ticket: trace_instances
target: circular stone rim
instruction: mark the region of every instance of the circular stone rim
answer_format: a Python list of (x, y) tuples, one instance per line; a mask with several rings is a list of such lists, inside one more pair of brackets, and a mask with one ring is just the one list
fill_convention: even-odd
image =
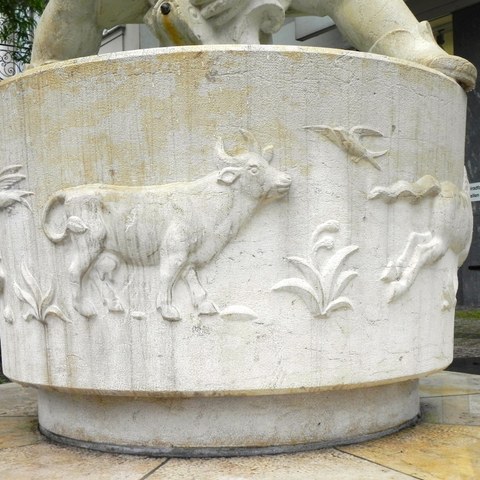
[(60, 445), (114, 454), (122, 454), (153, 457), (184, 458), (207, 458), (230, 457), (243, 457), (269, 455), (290, 454), (314, 451), (322, 449), (366, 442), (399, 432), (404, 429), (417, 425), (421, 419), (420, 413), (411, 419), (406, 421), (399, 425), (383, 430), (346, 439), (331, 440), (294, 445), (284, 445), (261, 447), (193, 447), (189, 448), (183, 447), (141, 447), (79, 440), (53, 433), (39, 424), (39, 432), (49, 440)]
[(5, 87), (12, 83), (34, 75), (60, 70), (116, 61), (124, 59), (142, 59), (150, 57), (157, 57), (180, 54), (193, 54), (215, 52), (221, 52), (226, 54), (239, 52), (293, 54), (300, 53), (306, 55), (340, 57), (351, 57), (383, 63), (391, 63), (409, 68), (413, 68), (443, 78), (463, 92), (462, 88), (454, 79), (439, 71), (416, 62), (374, 53), (312, 46), (282, 45), (197, 45), (164, 47), (100, 54), (60, 61), (50, 62), (43, 65), (28, 68), (21, 73), (5, 79), (1, 82), (0, 87)]

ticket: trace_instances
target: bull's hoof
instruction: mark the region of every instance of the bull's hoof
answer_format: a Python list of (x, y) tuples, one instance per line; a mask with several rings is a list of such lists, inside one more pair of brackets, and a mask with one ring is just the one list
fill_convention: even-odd
[(158, 308), (164, 320), (166, 320), (172, 322), (176, 322), (181, 320), (181, 318), (179, 312), (174, 306), (168, 305), (160, 305)]
[(88, 319), (96, 316), (97, 312), (94, 306), (91, 302), (86, 302), (83, 304), (78, 304), (74, 305), (75, 310), (81, 315), (86, 318)]
[(107, 306), (108, 310), (111, 312), (116, 313), (120, 313), (125, 312), (125, 309), (122, 304), (118, 299), (117, 299), (112, 302), (109, 302)]
[(200, 304), (198, 311), (199, 315), (205, 315), (209, 316), (214, 315), (218, 313), (218, 309), (216, 305), (212, 302), (208, 301), (205, 301)]

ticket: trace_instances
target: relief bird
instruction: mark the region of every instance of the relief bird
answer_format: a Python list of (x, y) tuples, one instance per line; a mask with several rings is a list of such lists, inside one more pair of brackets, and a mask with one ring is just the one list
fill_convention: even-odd
[(27, 207), (31, 212), (31, 207), (27, 200), (23, 198), (34, 194), (32, 192), (15, 189), (13, 187), (26, 178), (23, 174), (18, 173), (22, 167), (21, 165), (11, 165), (0, 171), (0, 210), (10, 207), (16, 203), (20, 203)]
[(325, 136), (331, 141), (347, 152), (349, 159), (356, 163), (362, 160), (366, 160), (378, 170), (382, 170), (375, 158), (385, 155), (389, 150), (388, 149), (380, 151), (372, 151), (366, 148), (361, 141), (364, 136), (385, 137), (381, 132), (371, 129), (359, 126), (352, 127), (349, 131), (342, 127), (337, 127), (333, 128), (325, 125), (320, 125), (316, 126), (307, 126), (303, 128), (318, 132)]

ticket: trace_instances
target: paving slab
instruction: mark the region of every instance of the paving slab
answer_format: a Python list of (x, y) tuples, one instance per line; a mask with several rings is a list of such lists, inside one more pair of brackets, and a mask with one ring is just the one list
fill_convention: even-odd
[(443, 371), (425, 378), (420, 381), (420, 396), (423, 397), (439, 396), (462, 395), (480, 394), (480, 375), (469, 374)]
[[(37, 429), (38, 423), (37, 418), (33, 417), (0, 417), (0, 450), (8, 448), (29, 445), (41, 442), (43, 437), (39, 434)], [(2, 478), (0, 474), (0, 479)]]
[(480, 394), (475, 395), (466, 395), (439, 397), (427, 397), (421, 399), (422, 413), (422, 417), (423, 421), (428, 423), (462, 425), (469, 425), (480, 426)]
[(14, 383), (9, 383), (1, 386), (0, 417), (5, 416), (37, 416), (37, 399), (36, 390), (32, 388), (24, 387)]
[(343, 480), (347, 479), (364, 480), (407, 480), (413, 477), (341, 452), (335, 449), (328, 449), (309, 453), (255, 457), (208, 459), (172, 459), (150, 476), (148, 480), (288, 480)]
[(394, 435), (377, 440), (353, 446), (338, 447), (341, 451), (352, 454), (423, 480), (478, 480), (480, 476), (480, 427), (473, 426), (441, 425), (428, 424), (424, 423), (412, 428), (407, 429)]
[(19, 448), (13, 448), (0, 451), (0, 480), (83, 480), (87, 479), (98, 480), (140, 480), (160, 466), (164, 460), (122, 455), (115, 455), (53, 445), (46, 442), (36, 445)]

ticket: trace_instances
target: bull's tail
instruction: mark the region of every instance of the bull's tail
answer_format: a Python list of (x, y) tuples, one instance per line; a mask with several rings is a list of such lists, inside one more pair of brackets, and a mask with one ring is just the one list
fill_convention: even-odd
[(51, 229), (49, 222), (50, 212), (58, 206), (63, 206), (65, 202), (65, 193), (61, 192), (51, 197), (44, 209), (42, 223), (42, 227), (47, 238), (54, 243), (59, 243), (63, 241), (68, 237), (70, 233), (83, 233), (88, 230), (88, 226), (86, 224), (81, 218), (74, 216), (68, 217), (62, 232), (56, 232)]

